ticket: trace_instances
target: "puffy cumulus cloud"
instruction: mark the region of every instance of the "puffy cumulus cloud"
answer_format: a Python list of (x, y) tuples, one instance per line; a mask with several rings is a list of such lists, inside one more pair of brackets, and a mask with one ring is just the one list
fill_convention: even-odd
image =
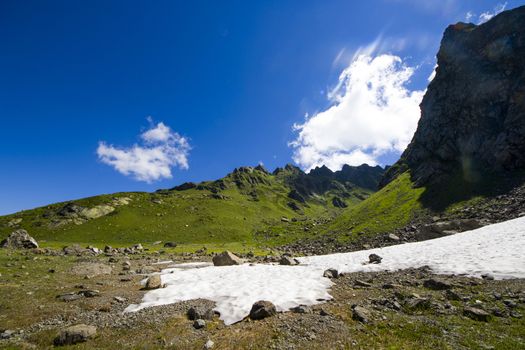
[(341, 74), (337, 86), (327, 94), (331, 104), (329, 108), (310, 117), (306, 116), (305, 123), (293, 125), (298, 137), (290, 144), (294, 149), (293, 160), (307, 170), (324, 164), (333, 170), (340, 169), (343, 164), (358, 165), (365, 163), (376, 165), (380, 156), (390, 152), (402, 152), (411, 140), (420, 116), (419, 104), (425, 91), (410, 91), (407, 86), (415, 68), (407, 66), (400, 57), (389, 54), (383, 54), (375, 57), (371, 55), (372, 48), (367, 47), (356, 55), (351, 63)]
[(191, 148), (187, 139), (176, 132), (172, 131), (170, 127), (160, 122), (141, 134), (142, 145), (135, 144), (131, 147), (117, 147), (107, 144), (103, 141), (99, 142), (97, 153), (99, 160), (104, 163), (111, 166), (123, 175), (130, 176), (140, 181), (150, 182), (166, 178), (172, 178), (172, 168), (177, 167), (181, 169), (189, 169), (188, 156)]

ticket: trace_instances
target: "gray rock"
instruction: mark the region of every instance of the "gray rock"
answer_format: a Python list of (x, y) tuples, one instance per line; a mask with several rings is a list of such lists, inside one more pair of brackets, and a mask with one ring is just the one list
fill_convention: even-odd
[(249, 314), (250, 318), (254, 320), (258, 320), (266, 318), (272, 316), (276, 314), (276, 308), (274, 304), (268, 301), (261, 300), (253, 304)]
[(165, 248), (170, 248), (177, 247), (177, 244), (174, 242), (169, 241), (171, 242), (166, 242), (164, 245)]
[(88, 298), (95, 297), (100, 295), (100, 292), (97, 290), (82, 290), (78, 292), (78, 294)]
[(279, 260), (279, 264), (282, 265), (298, 265), (299, 263), (299, 261), (298, 260), (291, 257), (285, 256), (284, 256)]
[(7, 329), (8, 330), (4, 330), (1, 334), (0, 332), (0, 339), (9, 339), (15, 335), (16, 333), (16, 331)]
[(144, 289), (149, 290), (156, 289), (164, 287), (163, 286), (161, 278), (162, 277), (158, 274), (156, 274), (149, 277), (146, 282)]
[(0, 247), (6, 248), (21, 249), (29, 249), (38, 248), (38, 244), (36, 240), (28, 234), (27, 230), (20, 229), (15, 231), (14, 231), (5, 239), (0, 243)]
[(196, 329), (200, 329), (205, 327), (206, 326), (206, 322), (202, 319), (198, 319), (194, 321), (193, 326)]
[(54, 340), (54, 345), (59, 346), (67, 345), (71, 345), (79, 343), (84, 342), (96, 335), (96, 327), (88, 325), (82, 324), (78, 324), (80, 325), (71, 326), (61, 331), (58, 336)]
[(330, 269), (325, 270), (323, 274), (323, 277), (330, 278), (330, 279), (334, 278), (338, 278), (339, 276), (339, 274), (337, 270), (332, 268), (328, 268)]
[(363, 323), (368, 323), (370, 318), (370, 312), (365, 308), (364, 307), (356, 305), (352, 307), (352, 317), (353, 319)]
[(376, 254), (370, 254), (369, 257), (369, 263), (372, 264), (377, 264), (381, 263), (382, 259), (383, 258)]
[(61, 301), (68, 302), (74, 301), (82, 298), (83, 297), (81, 294), (75, 293), (67, 293), (59, 295), (56, 298)]
[(358, 280), (357, 279), (354, 283), (355, 286), (364, 287), (370, 287), (373, 285), (369, 283), (364, 281)]
[(187, 313), (187, 317), (191, 320), (196, 320), (200, 319), (205, 320), (212, 320), (215, 313), (214, 312), (212, 308), (204, 306), (193, 306), (188, 309)]
[(72, 245), (63, 247), (63, 249), (62, 250), (65, 255), (75, 255), (73, 256), (85, 254), (91, 252), (87, 249), (83, 248), (79, 245), (78, 244), (74, 244)]
[(445, 290), (450, 289), (453, 287), (450, 283), (440, 279), (434, 278), (430, 278), (432, 279), (425, 280), (423, 284), (423, 286), (429, 289), (436, 290)]
[(494, 276), (493, 275), (489, 273), (484, 273), (486, 274), (482, 274), (481, 277), (485, 280), (494, 280)]
[(214, 346), (214, 342), (211, 340), (207, 340), (206, 344), (205, 342), (204, 348), (208, 350), (213, 348)]
[(391, 233), (391, 234), (388, 235), (388, 239), (395, 242), (401, 241), (400, 240), (399, 236), (396, 235)]
[(309, 307), (305, 305), (301, 305), (294, 307), (289, 310), (295, 313), (305, 314), (306, 313), (310, 313), (311, 311)]
[(474, 320), (486, 322), (488, 322), (490, 315), (489, 313), (481, 309), (472, 307), (465, 307), (463, 314), (468, 317)]
[(224, 252), (214, 256), (212, 260), (214, 265), (218, 266), (241, 265), (244, 261), (240, 258), (234, 254), (228, 251), (224, 251)]

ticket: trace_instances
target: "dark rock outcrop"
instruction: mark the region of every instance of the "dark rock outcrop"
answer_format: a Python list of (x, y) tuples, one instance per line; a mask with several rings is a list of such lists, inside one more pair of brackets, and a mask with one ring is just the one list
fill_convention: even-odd
[(460, 23), (449, 26), (445, 31), (437, 57), (436, 75), (430, 84), (421, 104), (421, 116), (416, 133), (399, 161), (387, 171), (381, 182), (383, 187), (403, 171), (410, 170), (413, 181), (418, 185), (440, 183), (450, 175), (460, 172), (466, 182), (478, 182), (491, 172), (504, 172), (525, 168), (525, 6), (511, 10), (503, 12), (484, 24), (479, 25)]

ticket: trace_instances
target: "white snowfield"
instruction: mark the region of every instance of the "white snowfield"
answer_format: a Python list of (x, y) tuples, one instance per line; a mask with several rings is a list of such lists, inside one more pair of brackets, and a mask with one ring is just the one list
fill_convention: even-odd
[[(221, 318), (228, 325), (240, 321), (248, 315), (253, 303), (259, 300), (270, 300), (281, 312), (299, 305), (312, 305), (331, 299), (329, 289), (332, 283), (329, 279), (322, 277), (324, 269), (335, 268), (340, 272), (395, 270), (428, 266), (437, 274), (461, 274), (478, 277), (486, 273), (492, 274), (496, 279), (517, 278), (525, 278), (525, 217), (519, 218), (446, 237), (426, 241), (355, 252), (298, 258), (301, 264), (296, 266), (267, 265), (263, 264), (215, 267), (205, 263), (177, 265), (161, 272), (162, 282), (166, 284), (166, 288), (154, 290), (146, 293), (141, 303), (129, 305), (125, 311), (130, 312), (153, 306), (162, 305), (199, 298), (214, 301)], [(380, 255), (383, 259), (381, 264), (368, 264), (368, 256), (373, 253)]]

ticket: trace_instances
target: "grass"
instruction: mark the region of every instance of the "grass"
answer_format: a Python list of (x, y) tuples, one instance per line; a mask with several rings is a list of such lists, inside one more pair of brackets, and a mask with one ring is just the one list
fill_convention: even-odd
[[(59, 203), (2, 217), (0, 217), (0, 236), (6, 236), (16, 228), (24, 228), (45, 247), (58, 247), (74, 243), (121, 246), (139, 243), (149, 245), (157, 241), (172, 241), (178, 243), (180, 251), (205, 246), (211, 249), (232, 246), (238, 251), (256, 248), (262, 245), (266, 247), (284, 243), (302, 237), (305, 231), (299, 223), (282, 223), (281, 217), (294, 218), (301, 222), (333, 217), (344, 210), (334, 207), (331, 201), (334, 194), (330, 192), (309, 198), (307, 203), (297, 203), (301, 211), (294, 211), (287, 204), (292, 200), (287, 196), (291, 189), (276, 176), (258, 171), (251, 179), (248, 174), (230, 175), (220, 181), (225, 185), (219, 192), (223, 199), (217, 199), (213, 182), (203, 183), (201, 189), (190, 189), (182, 191), (160, 191), (156, 193), (135, 192), (96, 196), (70, 202), (80, 206), (90, 208), (103, 204), (110, 205), (115, 198), (131, 198), (130, 204), (117, 206), (114, 211), (107, 215), (78, 224), (72, 222), (59, 225), (52, 224), (57, 220), (65, 220), (56, 213), (67, 203)], [(355, 188), (356, 196), (349, 194), (345, 200), (348, 205), (352, 206), (361, 201), (360, 197), (368, 195), (371, 191)], [(259, 232), (276, 229), (292, 233), (279, 236), (275, 234), (262, 237)], [(9, 223), (14, 219), (22, 219), (16, 227), (10, 227)]]
[(350, 208), (339, 216), (333, 223), (328, 226), (328, 230), (337, 231), (335, 232), (352, 230), (353, 235), (348, 236), (350, 240), (363, 232), (366, 234), (374, 234), (387, 232), (406, 225), (416, 215), (424, 209), (420, 200), (425, 188), (414, 188), (408, 172), (401, 175), (379, 191), (373, 194), (366, 200)]

